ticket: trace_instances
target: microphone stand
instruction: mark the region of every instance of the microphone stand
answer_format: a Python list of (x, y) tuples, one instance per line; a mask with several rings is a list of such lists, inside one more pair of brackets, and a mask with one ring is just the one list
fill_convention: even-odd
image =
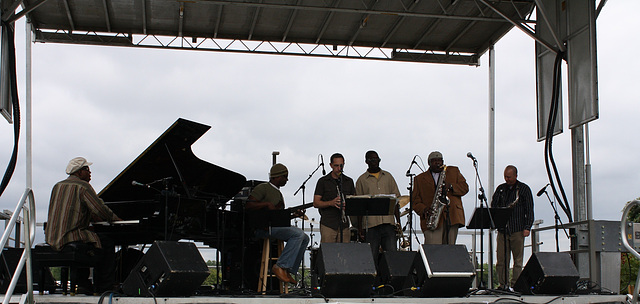
[(559, 252), (559, 237), (558, 239), (559, 231), (559, 226), (561, 226), (564, 232), (568, 239), (570, 239), (570, 237), (566, 230), (565, 226), (563, 224), (559, 215), (556, 207), (553, 200), (551, 200), (546, 190), (544, 192), (547, 197), (554, 212), (554, 218), (555, 222), (554, 226), (555, 230), (556, 252)]
[[(409, 231), (409, 251), (412, 251), (412, 245), (413, 243), (412, 236), (414, 233), (413, 219), (414, 215), (413, 195), (414, 179), (416, 175), (411, 173), (412, 166), (415, 164), (417, 165), (415, 159), (417, 155), (413, 158), (409, 168), (406, 173), (406, 176), (410, 178), (408, 190), (409, 190), (409, 206), (410, 212), (407, 220), (410, 228)], [(420, 244), (419, 240), (417, 244)], [(417, 166), (422, 169), (419, 165)]]
[(413, 244), (412, 236), (414, 232), (413, 231), (413, 221), (414, 213), (413, 211), (414, 209), (412, 196), (413, 192), (414, 178), (416, 175), (408, 172), (407, 177), (411, 178), (410, 179), (409, 184), (409, 187), (406, 188), (409, 190), (409, 207), (410, 211), (407, 220), (407, 222), (410, 228), (409, 231), (409, 251), (412, 251), (412, 242)]
[(338, 194), (341, 200), (340, 207), (341, 216), (339, 224), (339, 231), (340, 243), (343, 243), (344, 237), (343, 232), (344, 228), (343, 223), (345, 219), (344, 209), (345, 199), (344, 201), (343, 188), (343, 177), (342, 179), (343, 172), (341, 172), (337, 182)]
[(295, 196), (301, 190), (303, 190), (303, 205), (304, 203), (304, 192), (305, 186), (306, 184), (317, 171), (323, 164), (321, 163), (316, 167), (308, 177), (302, 184), (294, 193), (293, 195)]
[[(480, 194), (478, 194), (478, 198), (480, 201), (480, 209), (482, 210), (486, 204), (490, 222), (490, 229), (495, 229), (495, 224), (488, 206), (487, 198), (479, 175), (478, 168), (478, 163), (476, 158), (472, 158), (475, 171), (476, 179), (478, 183)], [(480, 284), (479, 289), (485, 289), (483, 276), (484, 272), (484, 230), (482, 225), (480, 231), (481, 238), (480, 255)], [(480, 212), (480, 222), (483, 223), (484, 212)], [(491, 249), (491, 242), (489, 246)], [(491, 241), (491, 238), (488, 239)]]
[[(304, 199), (305, 195), (306, 184), (311, 178), (318, 170), (323, 164), (321, 163), (316, 167), (308, 177), (301, 185), (296, 191), (294, 194), (294, 197), (301, 189), (302, 191), (302, 204), (306, 204), (305, 203)], [(302, 262), (302, 268), (301, 273), (302, 277), (301, 284), (302, 289), (305, 289), (305, 279), (304, 281), (305, 275), (305, 262), (303, 257)], [(303, 215), (302, 220), (302, 224), (301, 224), (303, 232), (304, 232), (305, 226), (305, 220)]]

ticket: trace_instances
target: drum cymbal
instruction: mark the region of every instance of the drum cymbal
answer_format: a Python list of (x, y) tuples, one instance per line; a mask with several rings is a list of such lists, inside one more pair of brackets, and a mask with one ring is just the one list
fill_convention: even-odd
[(398, 197), (398, 204), (400, 208), (404, 207), (405, 206), (409, 203), (410, 199), (411, 198), (407, 195), (403, 195), (403, 196)]

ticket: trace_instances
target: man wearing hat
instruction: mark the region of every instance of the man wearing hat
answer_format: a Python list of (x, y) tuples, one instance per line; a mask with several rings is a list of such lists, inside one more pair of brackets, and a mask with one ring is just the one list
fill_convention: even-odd
[[(268, 227), (268, 229), (256, 228), (255, 235), (260, 238), (267, 238), (269, 237), (284, 241), (286, 244), (277, 262), (272, 266), (272, 272), (280, 281), (297, 284), (297, 280), (294, 277), (297, 273), (310, 238), (300, 229), (296, 227)], [(284, 209), (285, 206), (283, 196), (279, 189), (287, 183), (288, 179), (288, 171), (287, 167), (279, 163), (272, 166), (268, 183), (263, 183), (255, 187), (249, 196), (246, 205), (246, 210), (275, 210)]]
[[(109, 222), (121, 220), (97, 195), (94, 189), (89, 183), (91, 179), (91, 172), (89, 166), (93, 164), (82, 157), (76, 157), (69, 162), (65, 171), (70, 177), (55, 184), (52, 190), (45, 233), (45, 240), (55, 251), (73, 251), (81, 254), (81, 259), (88, 263), (95, 264), (94, 279), (96, 291), (101, 292), (112, 289), (115, 280), (115, 257), (113, 241), (100, 236), (90, 229), (90, 222), (95, 221), (105, 221)], [(83, 269), (72, 275), (80, 288), (87, 292), (93, 289), (88, 279), (88, 269)]]
[[(424, 234), (425, 239), (424, 244), (455, 244), (457, 237), (459, 227), (464, 226), (465, 222), (464, 211), (461, 198), (468, 192), (469, 188), (467, 183), (457, 167), (453, 166), (444, 166), (443, 156), (439, 151), (429, 153), (428, 160), (429, 169), (425, 172), (418, 175), (415, 179), (415, 184), (413, 192), (413, 209), (420, 217), (421, 228)], [(427, 226), (427, 218), (430, 213), (432, 203), (434, 199), (438, 180), (444, 170), (445, 176), (443, 190), (447, 192), (447, 196), (449, 199), (449, 205), (444, 207), (435, 230), (430, 230)]]

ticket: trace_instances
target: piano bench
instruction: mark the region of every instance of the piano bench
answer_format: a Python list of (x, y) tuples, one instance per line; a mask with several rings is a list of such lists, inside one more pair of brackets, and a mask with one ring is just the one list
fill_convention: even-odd
[(73, 281), (73, 274), (69, 280), (70, 273), (75, 274), (78, 268), (92, 268), (94, 265), (79, 262), (76, 252), (72, 251), (55, 251), (47, 244), (37, 244), (32, 251), (32, 256), (34, 264), (34, 268), (38, 268), (42, 269), (38, 283), (40, 295), (44, 292), (44, 287), (46, 268), (53, 267), (61, 267), (60, 278), (63, 294), (66, 295), (68, 290), (67, 285), (71, 288), (69, 294), (73, 296), (76, 291), (76, 282)]

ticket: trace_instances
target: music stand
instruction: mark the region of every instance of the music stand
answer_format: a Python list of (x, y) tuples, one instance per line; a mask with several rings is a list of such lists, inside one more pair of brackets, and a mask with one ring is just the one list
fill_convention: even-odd
[(256, 228), (281, 227), (287, 227), (291, 226), (291, 214), (290, 210), (282, 209), (284, 210), (262, 210), (254, 212), (250, 212), (248, 215), (249, 222), (251, 227)]
[(368, 219), (366, 216), (382, 215), (393, 215), (395, 212), (395, 208), (397, 201), (395, 197), (387, 196), (383, 197), (356, 196), (346, 197), (345, 214), (348, 216), (365, 216), (365, 235), (368, 231)]
[(479, 207), (475, 209), (473, 216), (466, 227), (468, 229), (481, 229), (481, 253), (480, 286), (483, 286), (483, 259), (484, 253), (483, 246), (484, 234), (483, 229), (494, 229), (498, 227), (506, 227), (513, 210), (512, 208), (493, 208)]
[(346, 200), (345, 210), (345, 214), (349, 216), (360, 216), (383, 215), (393, 215), (395, 211), (396, 199), (389, 197), (347, 197)]
[[(500, 227), (505, 227), (513, 211), (513, 208), (495, 208), (477, 207), (469, 223), (466, 227), (468, 229), (494, 229)], [(491, 224), (491, 219), (493, 219), (494, 224), (492, 228)]]

